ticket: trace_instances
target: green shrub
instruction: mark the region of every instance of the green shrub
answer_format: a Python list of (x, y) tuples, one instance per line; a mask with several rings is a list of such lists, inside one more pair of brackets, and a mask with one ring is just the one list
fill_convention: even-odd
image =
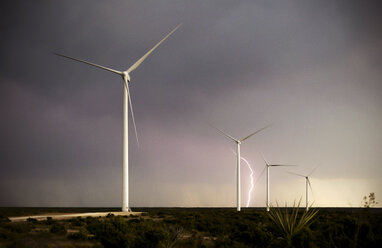
[(33, 225), (31, 223), (23, 222), (19, 222), (15, 223), (8, 223), (7, 225), (3, 226), (11, 232), (16, 233), (27, 233), (31, 230)]
[(18, 239), (14, 241), (9, 247), (10, 248), (27, 248), (29, 247), (20, 240)]
[(69, 222), (70, 222), (72, 226), (76, 227), (83, 226), (85, 224), (84, 219), (80, 218), (82, 217), (78, 217), (76, 218), (70, 219)]
[(110, 218), (116, 216), (114, 214), (110, 213), (109, 212), (106, 216), (106, 218)]
[(67, 238), (71, 240), (81, 241), (85, 241), (88, 240), (88, 235), (85, 230), (81, 229), (80, 228), (79, 232), (73, 233), (68, 234)]
[(0, 223), (5, 222), (10, 222), (10, 221), (6, 215), (0, 212)]
[(38, 222), (37, 219), (33, 218), (29, 218), (28, 217), (27, 222), (36, 223)]
[(51, 225), (57, 222), (55, 220), (54, 221), (52, 217), (47, 217), (47, 218), (45, 222), (47, 225)]
[(65, 229), (65, 225), (57, 223), (53, 224), (50, 228), (50, 232), (56, 234), (66, 234), (67, 232), (66, 227)]

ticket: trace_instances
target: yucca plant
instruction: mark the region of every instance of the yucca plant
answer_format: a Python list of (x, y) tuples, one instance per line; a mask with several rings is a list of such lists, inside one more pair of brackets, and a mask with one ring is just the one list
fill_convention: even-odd
[(310, 209), (307, 211), (303, 210), (303, 213), (299, 217), (299, 210), (301, 198), (296, 207), (295, 201), (292, 208), (287, 208), (287, 204), (283, 210), (279, 206), (277, 202), (277, 208), (272, 206), (268, 212), (270, 220), (272, 221), (276, 229), (281, 233), (288, 243), (288, 245), (291, 245), (293, 237), (306, 227), (308, 227), (311, 221), (318, 212), (318, 209)]

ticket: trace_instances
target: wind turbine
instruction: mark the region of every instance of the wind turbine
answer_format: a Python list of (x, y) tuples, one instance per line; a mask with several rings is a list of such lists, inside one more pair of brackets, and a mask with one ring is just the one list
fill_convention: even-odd
[(130, 108), (137, 144), (139, 146), (138, 136), (137, 133), (133, 110), (129, 88), (130, 78), (130, 73), (139, 67), (139, 66), (154, 50), (172, 34), (183, 24), (180, 24), (177, 26), (152, 48), (131, 66), (125, 71), (120, 71), (79, 59), (58, 53), (53, 53), (56, 55), (73, 60), (79, 62), (87, 64), (116, 74), (121, 76), (123, 80), (123, 91), (124, 95), (123, 110), (123, 154), (122, 159), (123, 163), (122, 184), (122, 212), (128, 212), (132, 210), (129, 207), (129, 199), (128, 166), (128, 105), (130, 105)]
[(264, 162), (265, 162), (267, 171), (266, 182), (267, 186), (266, 187), (266, 201), (267, 211), (271, 210), (270, 209), (270, 205), (269, 200), (270, 202), (270, 194), (269, 179), (269, 175), (270, 167), (287, 166), (295, 166), (293, 165), (275, 164), (269, 164), (267, 160), (265, 158), (263, 154), (262, 154)]
[(317, 167), (315, 168), (307, 175), (303, 175), (292, 172), (290, 172), (288, 171), (287, 173), (298, 176), (303, 177), (305, 178), (306, 182), (306, 211), (310, 210), (309, 209), (309, 188), (308, 188), (309, 186), (312, 191), (312, 187), (309, 179), (309, 176), (311, 176), (311, 174), (315, 171)]
[(237, 139), (228, 134), (221, 130), (211, 125), (214, 128), (225, 136), (237, 143), (237, 149), (236, 153), (237, 159), (237, 211), (241, 211), (241, 196), (240, 177), (240, 159), (241, 161), (240, 152), (240, 146), (242, 142), (248, 139), (257, 133), (261, 131), (270, 126), (271, 125), (268, 125), (256, 131), (241, 139)]

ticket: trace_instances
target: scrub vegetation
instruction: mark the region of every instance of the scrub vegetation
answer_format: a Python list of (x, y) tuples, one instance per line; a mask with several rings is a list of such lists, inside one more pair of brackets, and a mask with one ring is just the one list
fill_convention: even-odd
[[(40, 221), (31, 218), (24, 222), (9, 222), (8, 216), (35, 214), (51, 212), (76, 212), (74, 209), (60, 211), (56, 208), (0, 208), (0, 247), (146, 247), (321, 247), (382, 247), (382, 210), (377, 208), (344, 208), (312, 209), (307, 213), (304, 208), (294, 207), (290, 208), (274, 208), (268, 213), (263, 209), (252, 208), (244, 209), (239, 213), (232, 208), (142, 208), (133, 210), (145, 212), (140, 216), (121, 217), (110, 214), (103, 218), (75, 218), (68, 220), (55, 220), (51, 218)], [(77, 212), (106, 211), (115, 211), (115, 209), (77, 209)]]

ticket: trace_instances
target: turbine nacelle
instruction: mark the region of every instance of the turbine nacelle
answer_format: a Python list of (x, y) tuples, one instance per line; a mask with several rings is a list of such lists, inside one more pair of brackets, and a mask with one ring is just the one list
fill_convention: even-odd
[(286, 166), (295, 166), (297, 165), (283, 164), (270, 164), (265, 158), (264, 154), (262, 153), (261, 153), (263, 160), (266, 166), (267, 167), (271, 167)]
[(225, 132), (214, 126), (210, 124), (209, 124), (210, 126), (218, 131), (228, 138), (234, 141), (235, 142), (240, 145), (241, 143), (251, 137), (255, 134), (270, 126), (271, 125), (268, 125), (254, 132), (242, 139), (237, 139)]
[(128, 72), (126, 71), (122, 72), (121, 71), (121, 75), (124, 81), (128, 83), (130, 82), (130, 77)]

